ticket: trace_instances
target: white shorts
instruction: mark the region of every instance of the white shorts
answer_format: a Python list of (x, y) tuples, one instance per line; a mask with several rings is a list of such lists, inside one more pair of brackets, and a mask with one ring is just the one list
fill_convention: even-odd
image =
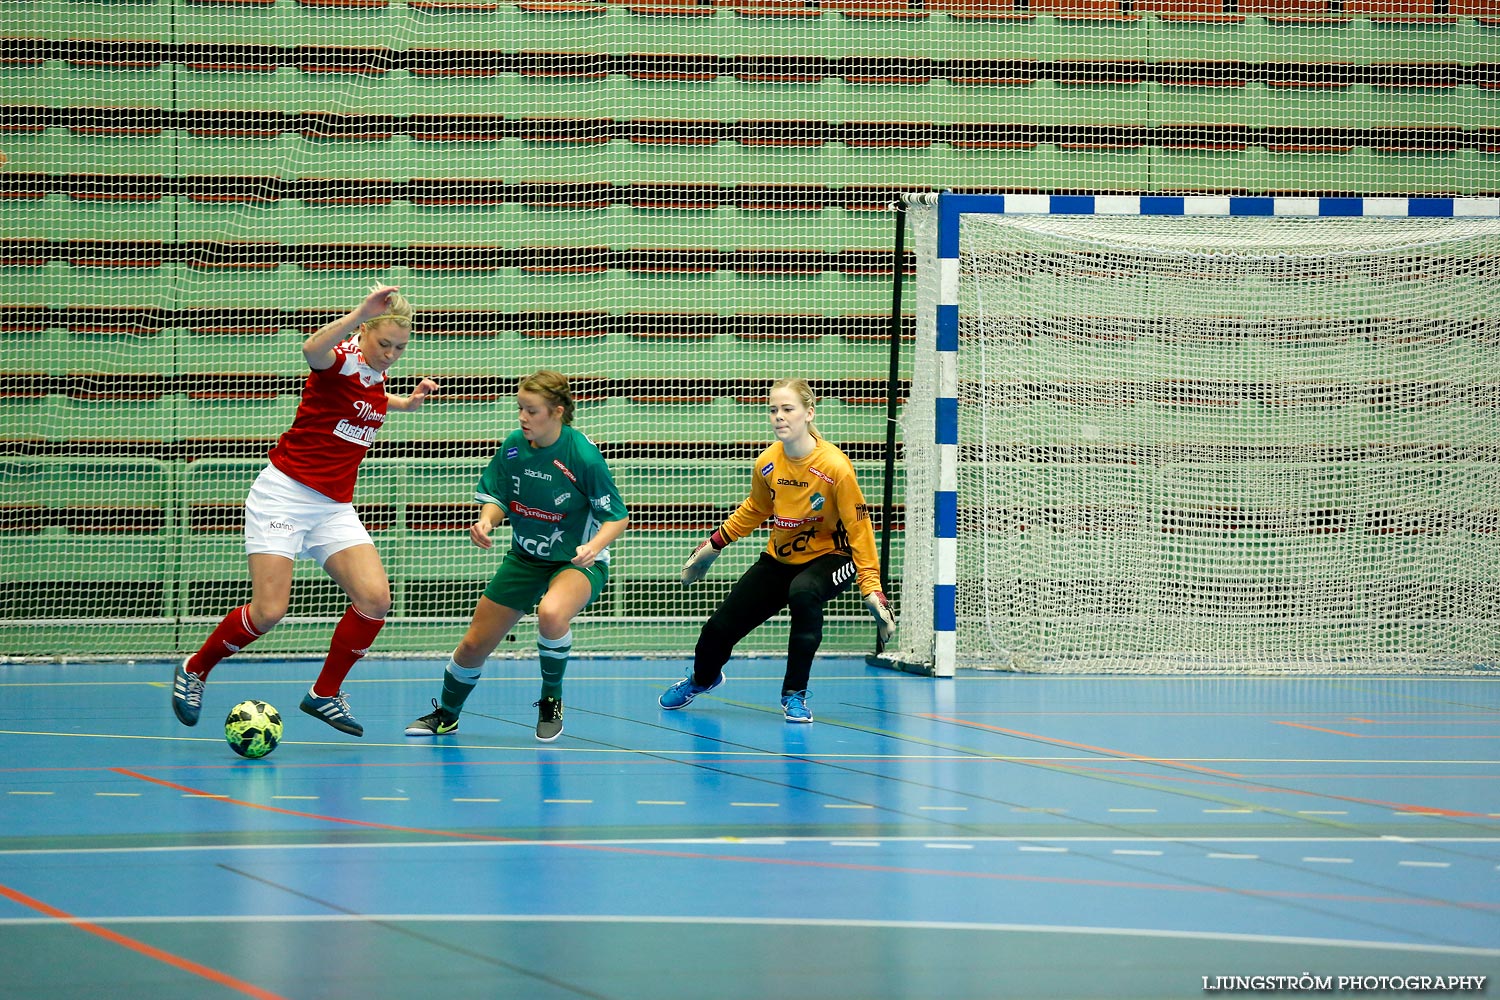
[(339, 503), (294, 480), (269, 464), (258, 476), (245, 502), (245, 537), (247, 554), (274, 554), (294, 560), (300, 557), (313, 558), (321, 567), (333, 553), (357, 545), (374, 543), (359, 518), (352, 503)]

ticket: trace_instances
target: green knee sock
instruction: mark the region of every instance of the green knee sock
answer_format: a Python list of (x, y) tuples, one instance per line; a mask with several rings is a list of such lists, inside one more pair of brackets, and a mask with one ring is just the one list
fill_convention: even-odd
[(462, 667), (450, 658), (444, 673), (442, 691), (440, 697), (440, 707), (455, 716), (460, 714), (465, 701), (477, 684), (482, 668), (473, 669)]
[(572, 644), (572, 635), (570, 630), (558, 639), (549, 639), (539, 634), (537, 641), (542, 679), (541, 696), (561, 699), (563, 678)]

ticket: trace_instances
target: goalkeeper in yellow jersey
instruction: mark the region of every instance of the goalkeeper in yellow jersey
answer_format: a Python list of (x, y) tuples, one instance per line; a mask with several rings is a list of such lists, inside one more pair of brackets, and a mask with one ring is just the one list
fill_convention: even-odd
[(884, 645), (897, 625), (881, 586), (874, 536), (866, 504), (848, 457), (816, 433), (813, 424), (816, 399), (806, 380), (786, 378), (774, 383), (769, 394), (770, 421), (777, 440), (756, 458), (749, 495), (729, 518), (694, 550), (681, 572), (684, 586), (701, 579), (726, 545), (753, 532), (769, 519), (772, 532), (764, 552), (737, 582), (701, 630), (691, 672), (660, 695), (660, 707), (676, 711), (723, 682), (722, 668), (740, 640), (784, 608), (789, 609), (791, 624), (781, 702), (787, 722), (812, 723), (807, 690), (813, 658), (822, 641), (824, 605), (857, 580)]

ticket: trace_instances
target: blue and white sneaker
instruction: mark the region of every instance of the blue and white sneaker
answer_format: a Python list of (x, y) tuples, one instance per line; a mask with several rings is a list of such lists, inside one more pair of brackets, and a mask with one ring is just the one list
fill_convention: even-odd
[(300, 707), (303, 712), (321, 720), (337, 730), (356, 737), (362, 737), (364, 731), (363, 727), (351, 713), (346, 695), (342, 691), (331, 697), (317, 697), (310, 690), (302, 699)]
[(723, 683), (725, 676), (721, 673), (709, 686), (701, 686), (695, 683), (691, 670), (686, 677), (670, 686), (659, 698), (659, 705), (665, 710), (677, 710), (686, 707), (698, 696), (714, 689)]
[(789, 722), (798, 723), (810, 723), (814, 721), (814, 717), (806, 702), (808, 695), (808, 691), (804, 690), (785, 694), (781, 699), (785, 719)]
[(206, 685), (206, 678), (190, 672), (186, 668), (190, 657), (186, 657), (174, 671), (172, 690), (172, 704), (175, 715), (184, 726), (195, 726), (200, 719), (203, 692)]

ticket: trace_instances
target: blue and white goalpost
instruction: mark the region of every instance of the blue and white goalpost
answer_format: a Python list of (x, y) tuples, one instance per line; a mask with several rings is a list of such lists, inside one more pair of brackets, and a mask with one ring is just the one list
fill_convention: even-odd
[(883, 657), (894, 665), (947, 678), (959, 666), (1052, 671), (1305, 670), (1471, 670), (1500, 657), (1500, 199), (982, 195), (945, 194), (905, 198), (917, 261), (916, 354), (902, 425), (906, 482), (900, 633)]

